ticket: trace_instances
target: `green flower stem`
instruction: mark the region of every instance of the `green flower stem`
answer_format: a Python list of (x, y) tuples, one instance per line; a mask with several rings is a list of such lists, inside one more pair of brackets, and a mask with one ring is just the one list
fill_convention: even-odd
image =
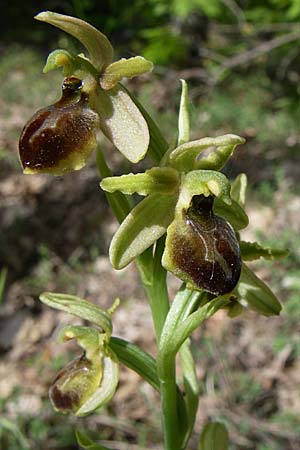
[(202, 292), (193, 291), (186, 289), (183, 285), (177, 294), (174, 300), (166, 320), (162, 331), (157, 361), (158, 363), (158, 374), (161, 384), (164, 434), (165, 438), (165, 450), (180, 450), (183, 442), (188, 431), (180, 429), (178, 417), (177, 413), (178, 409), (178, 396), (176, 382), (175, 364), (176, 352), (170, 354), (168, 350), (171, 345), (175, 331), (179, 325), (180, 321), (190, 304), (198, 300)]
[(155, 389), (159, 392), (160, 388), (159, 381), (157, 375), (157, 371), (155, 359), (149, 354), (141, 349), (137, 346), (127, 341), (117, 337), (111, 337), (109, 345), (114, 352), (117, 356), (120, 361), (129, 368), (133, 370), (141, 376), (145, 380)]
[(187, 339), (180, 348), (179, 353), (180, 364), (181, 364), (183, 375), (183, 380), (185, 391), (185, 400), (187, 412), (187, 416), (188, 422), (187, 429), (185, 435), (183, 444), (183, 448), (185, 448), (187, 444), (192, 432), (194, 427), (199, 400), (199, 385), (196, 374), (195, 368), (195, 364), (192, 353), (190, 347), (190, 339)]

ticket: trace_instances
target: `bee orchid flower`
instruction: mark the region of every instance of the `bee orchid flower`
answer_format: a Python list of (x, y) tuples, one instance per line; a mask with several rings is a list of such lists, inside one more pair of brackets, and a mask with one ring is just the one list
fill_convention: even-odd
[(21, 162), (25, 173), (31, 174), (44, 172), (59, 175), (82, 168), (90, 154), (96, 146), (96, 132), (99, 128), (104, 134), (124, 156), (132, 162), (137, 162), (145, 156), (149, 143), (149, 133), (146, 121), (127, 91), (119, 82), (124, 78), (131, 78), (152, 70), (152, 63), (140, 56), (113, 62), (113, 49), (108, 39), (98, 30), (80, 19), (51, 12), (43, 12), (36, 16), (36, 19), (53, 25), (63, 30), (79, 40), (87, 50), (88, 57), (83, 54), (73, 55), (65, 50), (56, 50), (49, 55), (44, 71), (45, 72), (61, 67), (66, 78), (63, 83), (61, 99), (54, 104), (40, 110), (28, 121), (22, 132), (19, 145)]

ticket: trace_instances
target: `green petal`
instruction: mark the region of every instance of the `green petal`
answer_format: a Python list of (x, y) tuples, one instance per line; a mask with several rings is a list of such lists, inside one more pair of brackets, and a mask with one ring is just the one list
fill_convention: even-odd
[(177, 171), (171, 168), (153, 168), (148, 170), (144, 173), (123, 175), (118, 177), (110, 177), (104, 178), (100, 184), (101, 188), (108, 192), (122, 191), (125, 194), (130, 194), (137, 193), (140, 195), (147, 195), (155, 193), (168, 194), (173, 194), (177, 191), (179, 183), (179, 175)]
[(266, 316), (279, 315), (281, 309), (281, 305), (275, 296), (266, 284), (259, 278), (252, 271), (247, 265), (243, 264), (240, 280), (234, 292), (238, 296), (239, 300), (243, 306), (246, 306)]
[(75, 56), (71, 54), (67, 51), (62, 49), (57, 49), (50, 53), (48, 57), (45, 65), (43, 69), (43, 73), (47, 73), (50, 71), (55, 70), (59, 68), (63, 68), (63, 75), (68, 76), (72, 75), (75, 71), (77, 67), (76, 66), (76, 62)]
[(214, 212), (224, 218), (232, 225), (235, 230), (243, 229), (248, 226), (249, 222), (248, 216), (243, 209), (238, 203), (233, 200), (232, 201), (231, 205), (226, 204), (222, 199), (216, 198), (214, 206)]
[(88, 52), (92, 64), (100, 71), (112, 62), (113, 54), (113, 49), (107, 37), (91, 25), (81, 19), (48, 11), (39, 14), (34, 18), (40, 21), (46, 22), (61, 29), (76, 38), (84, 45)]
[[(170, 164), (179, 169), (185, 171), (196, 169), (220, 170), (224, 165), (236, 146), (245, 142), (245, 140), (238, 136), (229, 134), (227, 135), (221, 136), (214, 138), (208, 137), (198, 140), (189, 142), (181, 145), (174, 150), (170, 155)], [(205, 150), (212, 147), (216, 147), (216, 149), (207, 157), (197, 160), (198, 155)]]
[(181, 80), (182, 91), (181, 94), (179, 114), (178, 123), (178, 145), (180, 145), (188, 142), (190, 138), (190, 126), (188, 106), (188, 89), (187, 84), (185, 80)]
[(132, 78), (139, 75), (152, 71), (153, 67), (152, 62), (140, 56), (136, 56), (128, 59), (122, 58), (122, 59), (111, 64), (106, 68), (104, 72), (100, 78), (100, 85), (104, 90), (108, 90), (112, 88), (120, 81), (124, 78)]
[(153, 194), (143, 200), (133, 209), (122, 223), (119, 229), (112, 240), (110, 247), (110, 259), (112, 264), (116, 269), (120, 269), (126, 266), (136, 257), (141, 254), (166, 232), (166, 230), (173, 218), (176, 201), (176, 196), (157, 194)]
[(182, 180), (179, 201), (176, 207), (178, 210), (185, 209), (189, 207), (193, 196), (202, 194), (206, 196), (212, 195), (222, 200), (230, 206), (232, 202), (230, 196), (230, 184), (227, 178), (220, 172), (209, 170), (198, 170), (196, 171), (192, 171), (182, 176)]
[(256, 242), (250, 242), (240, 241), (240, 247), (242, 255), (242, 259), (246, 261), (250, 261), (258, 259), (262, 257), (270, 260), (283, 258), (289, 255), (289, 251), (285, 249), (275, 249), (270, 247), (266, 247), (262, 246)]
[(247, 178), (246, 174), (242, 173), (240, 173), (233, 182), (231, 188), (231, 198), (236, 202), (243, 208), (244, 208), (246, 200), (247, 179)]
[(100, 126), (103, 132), (107, 137), (128, 160), (135, 163), (141, 160), (145, 155), (147, 151), (149, 143), (149, 133), (147, 124), (143, 116), (135, 104), (122, 85), (119, 84), (108, 91), (97, 89), (92, 107), (98, 113), (100, 120)]

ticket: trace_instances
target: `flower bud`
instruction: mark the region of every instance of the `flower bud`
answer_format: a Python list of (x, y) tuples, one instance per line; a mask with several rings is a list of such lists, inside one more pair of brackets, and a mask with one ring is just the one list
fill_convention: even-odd
[(95, 130), (99, 121), (98, 115), (89, 107), (88, 100), (88, 94), (82, 90), (82, 84), (81, 80), (75, 77), (69, 77), (64, 80), (62, 88), (62, 96), (60, 100), (54, 104), (40, 110), (33, 116), (25, 126), (22, 132), (19, 143), (20, 157), (24, 172), (29, 174), (38, 173), (50, 173), (56, 175), (61, 175), (68, 172), (82, 168), (85, 164), (88, 157), (96, 146), (96, 135)]
[(63, 369), (58, 374), (49, 390), (50, 399), (55, 409), (63, 413), (72, 412), (78, 416), (82, 416), (92, 412), (106, 404), (112, 397), (116, 389), (118, 382), (118, 362), (117, 358), (109, 346), (107, 342), (108, 337), (105, 333), (101, 334), (93, 328), (81, 326), (65, 326), (61, 332), (60, 336), (60, 340), (64, 341), (72, 339), (76, 339), (78, 344), (84, 349), (84, 354), (70, 363)]
[(182, 209), (175, 219), (168, 229), (165, 251), (163, 257), (163, 266), (168, 270), (174, 273), (177, 277), (190, 284), (193, 289), (202, 289), (217, 295), (228, 293), (233, 290), (239, 280), (241, 269), (241, 259), (239, 245), (233, 229), (230, 224), (220, 217), (214, 214), (213, 209), (214, 196), (194, 195), (190, 207), (186, 210)]

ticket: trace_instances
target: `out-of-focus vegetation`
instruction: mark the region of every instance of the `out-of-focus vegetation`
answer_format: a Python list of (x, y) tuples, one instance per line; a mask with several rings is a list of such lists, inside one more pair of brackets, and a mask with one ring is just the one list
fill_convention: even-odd
[[(37, 110), (59, 97), (61, 76), (58, 72), (42, 75), (41, 70), (48, 52), (57, 47), (74, 49), (74, 43), (51, 27), (33, 21), (32, 16), (46, 9), (82, 17), (108, 34), (121, 56), (141, 54), (156, 63), (154, 73), (130, 86), (158, 120), (167, 137), (171, 139), (176, 128), (179, 78), (186, 78), (190, 87), (193, 138), (232, 132), (248, 138), (228, 169), (229, 177), (243, 171), (249, 175), (251, 228), (246, 237), (250, 240), (256, 234), (263, 242), (290, 248), (289, 259), (275, 263), (271, 272), (262, 261), (256, 267), (285, 303), (283, 313), (278, 319), (257, 319), (253, 314), (230, 321), (224, 316), (195, 335), (195, 352), (199, 361), (198, 374), (202, 381), (202, 414), (197, 431), (207, 416), (227, 422), (233, 450), (296, 450), (300, 440), (300, 4), (298, 0), (92, 0), (6, 2), (0, 18), (0, 447), (7, 450), (76, 449), (72, 427), (84, 427), (86, 425), (96, 438), (100, 428), (102, 438), (129, 441), (129, 448), (160, 448), (158, 414), (154, 398), (126, 372), (112, 407), (98, 417), (78, 421), (53, 413), (47, 399), (47, 387), (56, 371), (66, 363), (70, 350), (57, 352), (54, 341), (48, 339), (64, 317), (51, 315), (36, 300), (42, 290), (66, 291), (109, 304), (121, 282), (122, 295), (139, 308), (134, 338), (151, 350), (151, 324), (146, 321), (147, 311), (133, 271), (113, 275), (107, 261), (107, 245), (113, 229), (101, 192), (97, 190), (98, 178), (93, 163), (81, 173), (68, 175), (63, 180), (45, 176), (23, 177), (17, 155), (17, 140), (23, 124)], [(132, 314), (133, 304), (123, 304), (116, 326), (123, 336), (128, 331), (126, 314)], [(113, 435), (111, 425), (118, 427), (118, 437)], [(119, 160), (111, 160), (118, 169)]]

